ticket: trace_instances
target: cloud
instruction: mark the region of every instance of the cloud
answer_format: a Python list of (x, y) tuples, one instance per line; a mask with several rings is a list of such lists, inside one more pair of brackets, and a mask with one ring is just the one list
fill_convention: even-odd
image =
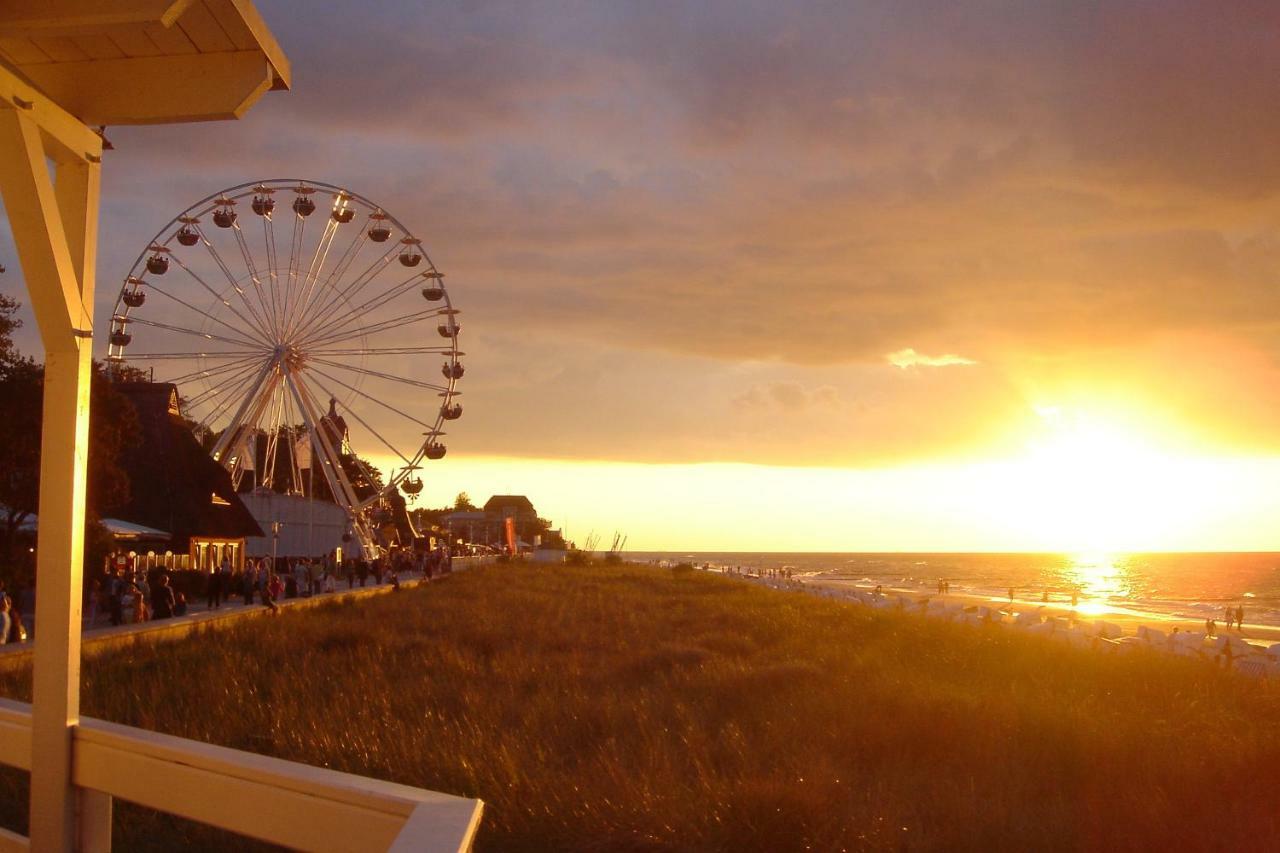
[[(988, 422), (1026, 410), (1026, 393), (1061, 377), (1123, 378), (1129, 392), (1170, 399), (1191, 418), (1231, 410), (1205, 401), (1270, 399), (1277, 384), (1271, 320), (1280, 314), (1280, 231), (1274, 218), (1280, 177), (1279, 5), (1253, 0), (1222, 7), (1203, 0), (1109, 4), (870, 0), (856, 5), (725, 0), (539, 4), (452, 2), (363, 4), (277, 0), (262, 9), (294, 65), (295, 91), (267, 95), (242, 123), (108, 129), (116, 148), (105, 161), (98, 311), (100, 328), (125, 272), (156, 230), (198, 197), (250, 179), (295, 175), (346, 185), (384, 205), (421, 235), (465, 314), (467, 418), (456, 431), (464, 450), (642, 459), (867, 460), (980, 446)], [(1194, 372), (1162, 370), (1149, 355), (1183, 341), (1209, 341), (1226, 354)], [(1273, 444), (1280, 430), (1262, 406), (1238, 405), (1234, 436)], [(486, 394), (517, 401), (530, 416), (519, 432), (486, 411)], [(4, 289), (21, 286), (7, 234), (0, 233)], [(970, 370), (919, 370), (909, 383), (884, 360), (903, 368), (974, 364)], [(1214, 366), (1249, 364), (1223, 382)], [(946, 417), (918, 417), (942, 399)]]
[(946, 354), (939, 356), (929, 356), (918, 352), (910, 347), (889, 353), (886, 358), (889, 363), (899, 368), (904, 369), (915, 367), (941, 367), (963, 365), (975, 365), (976, 361), (953, 354)]
[(732, 406), (753, 409), (764, 407), (771, 409), (791, 411), (802, 411), (814, 406), (832, 406), (840, 403), (840, 394), (833, 385), (822, 385), (810, 388), (794, 381), (776, 381), (752, 386), (731, 399)]

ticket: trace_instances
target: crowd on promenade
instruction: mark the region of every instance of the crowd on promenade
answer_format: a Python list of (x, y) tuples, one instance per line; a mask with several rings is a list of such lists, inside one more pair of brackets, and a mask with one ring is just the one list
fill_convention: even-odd
[(446, 548), (423, 552), (398, 551), (373, 559), (350, 557), (338, 561), (333, 553), (318, 557), (245, 558), (243, 567), (236, 567), (228, 557), (210, 572), (199, 573), (199, 589), (176, 590), (166, 569), (134, 570), (127, 566), (109, 568), (88, 584), (84, 610), (86, 628), (125, 625), (182, 616), (200, 607), (211, 612), (236, 599), (245, 607), (257, 603), (273, 611), (283, 599), (306, 598), (335, 592), (342, 589), (388, 584), (397, 589), (401, 578), (414, 573), (428, 581), (438, 574), (445, 574), (452, 570), (452, 557)]

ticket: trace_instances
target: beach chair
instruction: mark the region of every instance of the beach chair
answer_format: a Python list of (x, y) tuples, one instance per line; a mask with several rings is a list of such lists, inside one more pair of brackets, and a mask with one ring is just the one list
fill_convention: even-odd
[(1260, 659), (1256, 657), (1247, 657), (1235, 660), (1233, 664), (1234, 669), (1241, 674), (1247, 677), (1258, 679), (1267, 677), (1267, 665), (1265, 659)]
[(1118, 652), (1128, 654), (1140, 649), (1147, 649), (1151, 646), (1147, 641), (1136, 636), (1124, 636), (1117, 640), (1105, 642), (1113, 644)]
[(1011, 613), (1012, 622), (1016, 627), (1027, 628), (1040, 622), (1039, 614), (1027, 611), (1016, 611)]
[(1139, 630), (1139, 636), (1151, 645), (1164, 645), (1167, 640), (1167, 636), (1165, 632), (1146, 626), (1141, 626)]
[(1123, 635), (1123, 631), (1115, 624), (1099, 620), (1093, 623), (1096, 635), (1102, 638), (1112, 640), (1118, 639)]

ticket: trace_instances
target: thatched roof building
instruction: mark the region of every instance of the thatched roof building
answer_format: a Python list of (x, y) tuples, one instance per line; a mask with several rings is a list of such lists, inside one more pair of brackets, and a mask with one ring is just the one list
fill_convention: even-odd
[(129, 475), (131, 496), (129, 504), (117, 513), (121, 519), (167, 531), (172, 534), (170, 549), (178, 553), (188, 553), (194, 540), (235, 540), (250, 536), (263, 536), (263, 531), (235, 492), (229, 474), (209, 456), (196, 440), (180, 414), (176, 386), (166, 383), (124, 382), (114, 387), (136, 407), (141, 439), (120, 461)]

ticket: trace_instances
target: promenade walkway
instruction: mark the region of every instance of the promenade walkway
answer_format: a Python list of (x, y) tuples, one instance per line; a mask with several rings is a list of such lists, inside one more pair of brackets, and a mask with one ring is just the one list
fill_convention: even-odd
[[(243, 619), (271, 615), (271, 609), (256, 599), (253, 604), (246, 604), (238, 596), (224, 602), (220, 608), (208, 609), (203, 602), (194, 602), (186, 615), (137, 623), (128, 623), (117, 626), (106, 624), (107, 616), (99, 612), (97, 625), (90, 625), (86, 616), (83, 621), (82, 648), (84, 657), (92, 657), (107, 651), (145, 638), (160, 641), (176, 640), (207, 627), (228, 625)], [(283, 612), (349, 599), (356, 599), (391, 593), (394, 587), (388, 582), (376, 584), (371, 576), (366, 586), (356, 584), (349, 588), (345, 579), (334, 592), (282, 599), (275, 604)], [(28, 665), (32, 659), (34, 641), (22, 643), (0, 645), (0, 670), (8, 670)], [(454, 557), (452, 573), (435, 575), (431, 582), (440, 582), (455, 572), (491, 561), (492, 557)], [(400, 587), (409, 588), (430, 582), (424, 575), (414, 573), (400, 576)]]

